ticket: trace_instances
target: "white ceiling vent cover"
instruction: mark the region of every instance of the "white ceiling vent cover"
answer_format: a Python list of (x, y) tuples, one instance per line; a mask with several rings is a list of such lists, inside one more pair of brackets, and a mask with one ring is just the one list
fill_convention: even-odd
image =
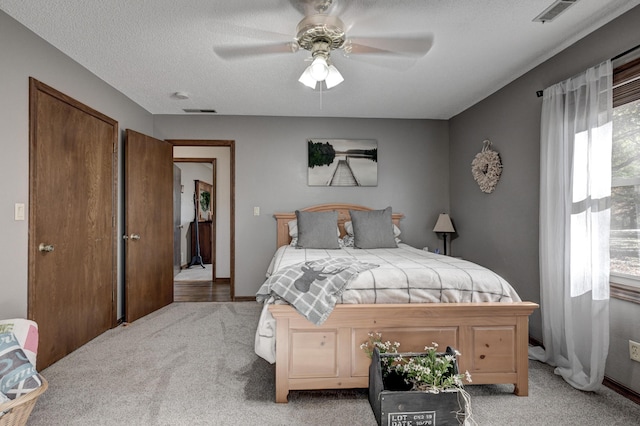
[(563, 12), (571, 6), (575, 4), (579, 0), (557, 0), (552, 4), (539, 15), (532, 20), (535, 22), (541, 22), (543, 23), (552, 21), (556, 18)]

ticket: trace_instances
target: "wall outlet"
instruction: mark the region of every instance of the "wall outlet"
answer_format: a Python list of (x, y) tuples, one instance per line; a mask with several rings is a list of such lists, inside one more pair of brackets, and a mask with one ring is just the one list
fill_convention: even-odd
[(630, 340), (629, 341), (629, 345), (630, 359), (635, 361), (640, 362), (640, 343)]

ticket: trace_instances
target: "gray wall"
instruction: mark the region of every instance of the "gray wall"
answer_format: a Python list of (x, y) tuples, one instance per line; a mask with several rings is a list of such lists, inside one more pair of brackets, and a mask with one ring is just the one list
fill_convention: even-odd
[[(539, 302), (540, 287), (539, 282), (538, 230), (539, 220), (539, 153), (541, 98), (537, 98), (535, 93), (640, 44), (640, 6), (593, 33), (489, 97), (450, 120), (450, 166), (451, 212), (460, 236), (453, 242), (454, 253), (494, 269), (512, 283), (523, 299)], [(628, 339), (640, 340), (640, 305), (613, 299), (611, 305), (611, 342), (606, 375), (640, 393), (640, 365), (629, 360)], [(470, 164), (476, 153), (480, 151), (483, 139), (490, 139), (495, 149), (500, 152), (504, 167), (502, 177), (494, 193), (486, 194), (481, 192), (471, 175)], [(539, 340), (542, 336), (539, 310), (531, 319), (531, 335)]]
[[(4, 13), (0, 11), (0, 127), (2, 134), (0, 141), (2, 152), (0, 159), (0, 227), (2, 234), (0, 241), (0, 268), (2, 275), (0, 282), (0, 318), (27, 317), (27, 279), (28, 221), (14, 221), (14, 203), (26, 204), (28, 218), (29, 180), (29, 76), (33, 77), (118, 121), (120, 130), (119, 149), (122, 149), (122, 133), (127, 127), (151, 135), (153, 122), (152, 115)], [(122, 265), (120, 247), (117, 262)], [(118, 277), (118, 288), (122, 289), (122, 279)], [(122, 228), (122, 215), (120, 211), (119, 223)], [(121, 160), (119, 166), (122, 177)]]
[[(535, 92), (639, 44), (640, 6), (636, 8), (448, 122), (423, 120), (303, 119), (259, 117), (153, 116), (117, 91), (0, 11), (0, 126), (2, 130), (0, 166), (0, 271), (0, 317), (25, 317), (27, 308), (27, 261), (28, 221), (13, 221), (14, 203), (28, 204), (28, 79), (30, 75), (118, 121), (122, 133), (127, 128), (161, 138), (232, 139), (236, 142), (236, 295), (249, 297), (256, 292), (275, 247), (275, 223), (271, 214), (325, 202), (354, 202), (382, 209), (388, 205), (407, 216), (402, 224), (404, 240), (411, 245), (436, 247), (438, 242), (431, 230), (439, 212), (450, 210), (459, 235), (452, 243), (453, 253), (494, 269), (514, 284), (524, 299), (539, 301), (538, 244), (539, 147), (540, 102)], [(379, 186), (371, 188), (322, 188), (306, 186), (306, 138), (377, 138), (380, 152)], [(628, 361), (627, 339), (640, 340), (640, 306), (613, 299), (611, 306), (611, 348), (606, 375), (640, 392), (640, 364)], [(494, 194), (482, 194), (470, 175), (470, 162), (488, 137), (501, 154), (506, 168)], [(540, 315), (532, 316), (532, 337), (541, 338)], [(253, 206), (261, 207), (261, 216), (253, 217)], [(117, 221), (123, 227), (121, 212)], [(118, 258), (121, 271), (121, 245)]]
[[(236, 296), (253, 296), (264, 280), (264, 273), (275, 250), (276, 230), (273, 213), (291, 211), (311, 205), (334, 202), (350, 202), (380, 209), (389, 205), (406, 216), (401, 225), (405, 242), (418, 247), (436, 247), (438, 240), (432, 229), (439, 213), (448, 210), (449, 201), (448, 172), (448, 125), (446, 121), (306, 118), (198, 116), (156, 115), (154, 119), (154, 136), (161, 139), (216, 139), (235, 140), (236, 144), (236, 283)], [(376, 139), (378, 143), (378, 187), (347, 188), (309, 187), (307, 183), (307, 138), (339, 138)], [(253, 207), (260, 207), (261, 216), (253, 216)]]
[[(253, 296), (263, 280), (265, 271), (275, 247), (275, 223), (273, 213), (325, 202), (351, 202), (382, 208), (388, 205), (407, 216), (402, 225), (406, 242), (418, 246), (437, 246), (436, 236), (430, 231), (439, 212), (448, 210), (448, 125), (446, 121), (334, 119), (300, 119), (259, 117), (153, 116), (0, 10), (0, 55), (3, 59), (0, 77), (0, 125), (3, 130), (2, 147), (5, 154), (0, 159), (0, 228), (2, 232), (0, 243), (0, 266), (4, 276), (0, 281), (0, 317), (25, 317), (27, 313), (27, 265), (28, 221), (13, 221), (14, 203), (25, 203), (28, 214), (29, 174), (28, 78), (32, 76), (62, 92), (119, 121), (119, 176), (122, 176), (122, 142), (124, 130), (128, 128), (160, 138), (233, 139), (236, 143), (236, 295)], [(377, 138), (379, 145), (379, 186), (370, 188), (311, 188), (306, 185), (306, 139), (310, 137)], [(119, 243), (118, 258), (119, 272), (118, 281), (119, 299), (118, 316), (122, 317), (122, 244)], [(121, 234), (123, 230), (122, 205), (121, 201), (118, 220)], [(261, 216), (253, 216), (253, 206), (261, 206)], [(121, 179), (118, 199), (122, 200)]]

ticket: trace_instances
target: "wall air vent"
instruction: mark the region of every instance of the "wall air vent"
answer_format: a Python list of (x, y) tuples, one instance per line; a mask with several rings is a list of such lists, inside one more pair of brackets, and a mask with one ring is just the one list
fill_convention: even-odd
[(216, 114), (217, 112), (216, 110), (212, 109), (184, 109), (182, 110), (186, 113), (191, 113), (210, 114)]
[(552, 4), (539, 15), (532, 20), (535, 22), (541, 22), (543, 23), (552, 21), (556, 18), (567, 9), (571, 6), (575, 4), (579, 0), (557, 0)]

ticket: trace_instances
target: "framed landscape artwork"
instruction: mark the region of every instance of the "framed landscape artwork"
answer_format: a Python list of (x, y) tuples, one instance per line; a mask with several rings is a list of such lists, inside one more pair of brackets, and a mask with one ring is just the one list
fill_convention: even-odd
[(308, 186), (377, 186), (377, 141), (369, 139), (308, 139)]
[(212, 220), (213, 187), (211, 184), (198, 180), (195, 181), (197, 200), (198, 220), (199, 222)]

